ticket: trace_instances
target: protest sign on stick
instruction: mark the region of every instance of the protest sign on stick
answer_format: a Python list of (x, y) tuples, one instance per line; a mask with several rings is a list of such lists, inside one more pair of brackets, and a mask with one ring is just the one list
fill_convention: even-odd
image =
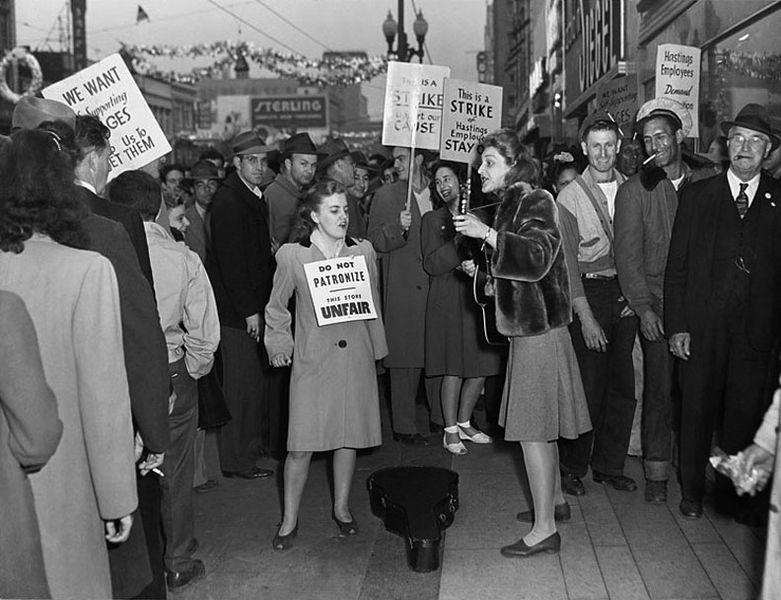
[(596, 98), (596, 111), (608, 112), (614, 119), (624, 135), (631, 135), (631, 122), (638, 108), (638, 87), (636, 74), (628, 74), (622, 77), (617, 77), (601, 85), (598, 90)]
[(43, 96), (66, 104), (78, 114), (90, 114), (100, 119), (111, 131), (110, 143), (111, 147), (109, 180), (125, 171), (141, 168), (171, 151), (170, 145), (120, 54), (112, 54), (104, 59), (42, 90)]
[(477, 147), (487, 133), (500, 129), (501, 125), (502, 87), (448, 78), (444, 83), (444, 96), (441, 135), (441, 146), (440, 155), (442, 159), (471, 164), (477, 157)]
[(694, 126), (689, 136), (699, 138), (699, 117), (698, 113), (701, 66), (701, 50), (696, 47), (673, 44), (661, 44), (657, 49), (655, 97), (667, 97), (680, 103), (690, 112)]
[(377, 315), (367, 266), (364, 256), (358, 255), (323, 260), (305, 264), (304, 268), (308, 287), (313, 304), (318, 326), (360, 320), (376, 319)]

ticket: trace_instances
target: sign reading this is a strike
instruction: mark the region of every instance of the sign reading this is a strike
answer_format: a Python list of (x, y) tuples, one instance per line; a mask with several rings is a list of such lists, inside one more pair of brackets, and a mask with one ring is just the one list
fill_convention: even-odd
[(487, 133), (500, 129), (501, 125), (502, 87), (448, 78), (444, 83), (444, 105), (443, 110), (440, 155), (442, 159), (465, 163), (471, 163), (477, 156), (477, 147)]
[(78, 114), (90, 114), (100, 119), (111, 131), (109, 142), (111, 146), (109, 179), (115, 177), (123, 171), (141, 168), (171, 151), (170, 145), (120, 54), (112, 54), (104, 59), (42, 90), (43, 96), (66, 104)]
[(308, 287), (313, 304), (318, 326), (351, 321), (375, 319), (377, 314), (372, 293), (372, 287), (365, 258), (359, 255), (329, 259), (305, 264), (304, 268)]
[[(450, 67), (407, 63), (391, 61), (388, 66), (384, 110), (382, 144), (388, 146), (413, 147), (434, 150), (439, 149), (443, 99), (443, 80), (450, 75)], [(413, 129), (415, 133), (413, 144)]]
[[(697, 47), (673, 44), (661, 44), (657, 49), (655, 97), (667, 97), (682, 104), (689, 112), (695, 125), (699, 122), (698, 110), (699, 106), (699, 94), (701, 67), (701, 50)], [(688, 135), (692, 137), (700, 137), (696, 125)]]

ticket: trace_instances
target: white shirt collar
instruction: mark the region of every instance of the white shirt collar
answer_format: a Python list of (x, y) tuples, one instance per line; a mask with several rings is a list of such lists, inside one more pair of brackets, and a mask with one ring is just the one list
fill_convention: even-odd
[(89, 190), (94, 194), (98, 196), (96, 188), (90, 183), (80, 179), (76, 178), (75, 181), (76, 184)]
[(735, 175), (731, 169), (727, 169), (727, 180), (729, 185), (733, 200), (738, 196), (740, 188), (740, 184), (744, 183), (748, 183), (748, 186), (745, 191), (748, 198), (748, 204), (751, 205), (758, 188), (760, 179), (760, 173), (756, 174), (752, 179), (747, 182), (742, 181)]
[(254, 186), (251, 184), (237, 171), (237, 173), (240, 179), (246, 186), (249, 190), (259, 198), (263, 198), (260, 188), (256, 185)]

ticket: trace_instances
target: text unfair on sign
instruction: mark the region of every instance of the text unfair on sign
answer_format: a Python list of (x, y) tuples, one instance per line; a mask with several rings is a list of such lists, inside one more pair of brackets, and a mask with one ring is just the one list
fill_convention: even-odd
[(251, 99), (251, 106), (252, 126), (268, 126), (280, 128), (301, 127), (327, 127), (327, 101), (326, 96), (286, 96), (284, 97), (263, 97)]

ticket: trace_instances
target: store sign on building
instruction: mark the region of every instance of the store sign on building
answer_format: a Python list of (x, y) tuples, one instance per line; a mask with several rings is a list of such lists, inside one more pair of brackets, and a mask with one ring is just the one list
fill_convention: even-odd
[(252, 127), (265, 126), (283, 129), (327, 127), (327, 98), (323, 95), (308, 95), (306, 96), (261, 97), (251, 98), (251, 121)]
[(619, 61), (625, 60), (626, 44), (626, 27), (625, 0), (568, 0), (567, 20), (565, 34), (565, 39), (567, 82), (567, 93), (571, 100), (580, 97), (611, 72), (616, 74)]

